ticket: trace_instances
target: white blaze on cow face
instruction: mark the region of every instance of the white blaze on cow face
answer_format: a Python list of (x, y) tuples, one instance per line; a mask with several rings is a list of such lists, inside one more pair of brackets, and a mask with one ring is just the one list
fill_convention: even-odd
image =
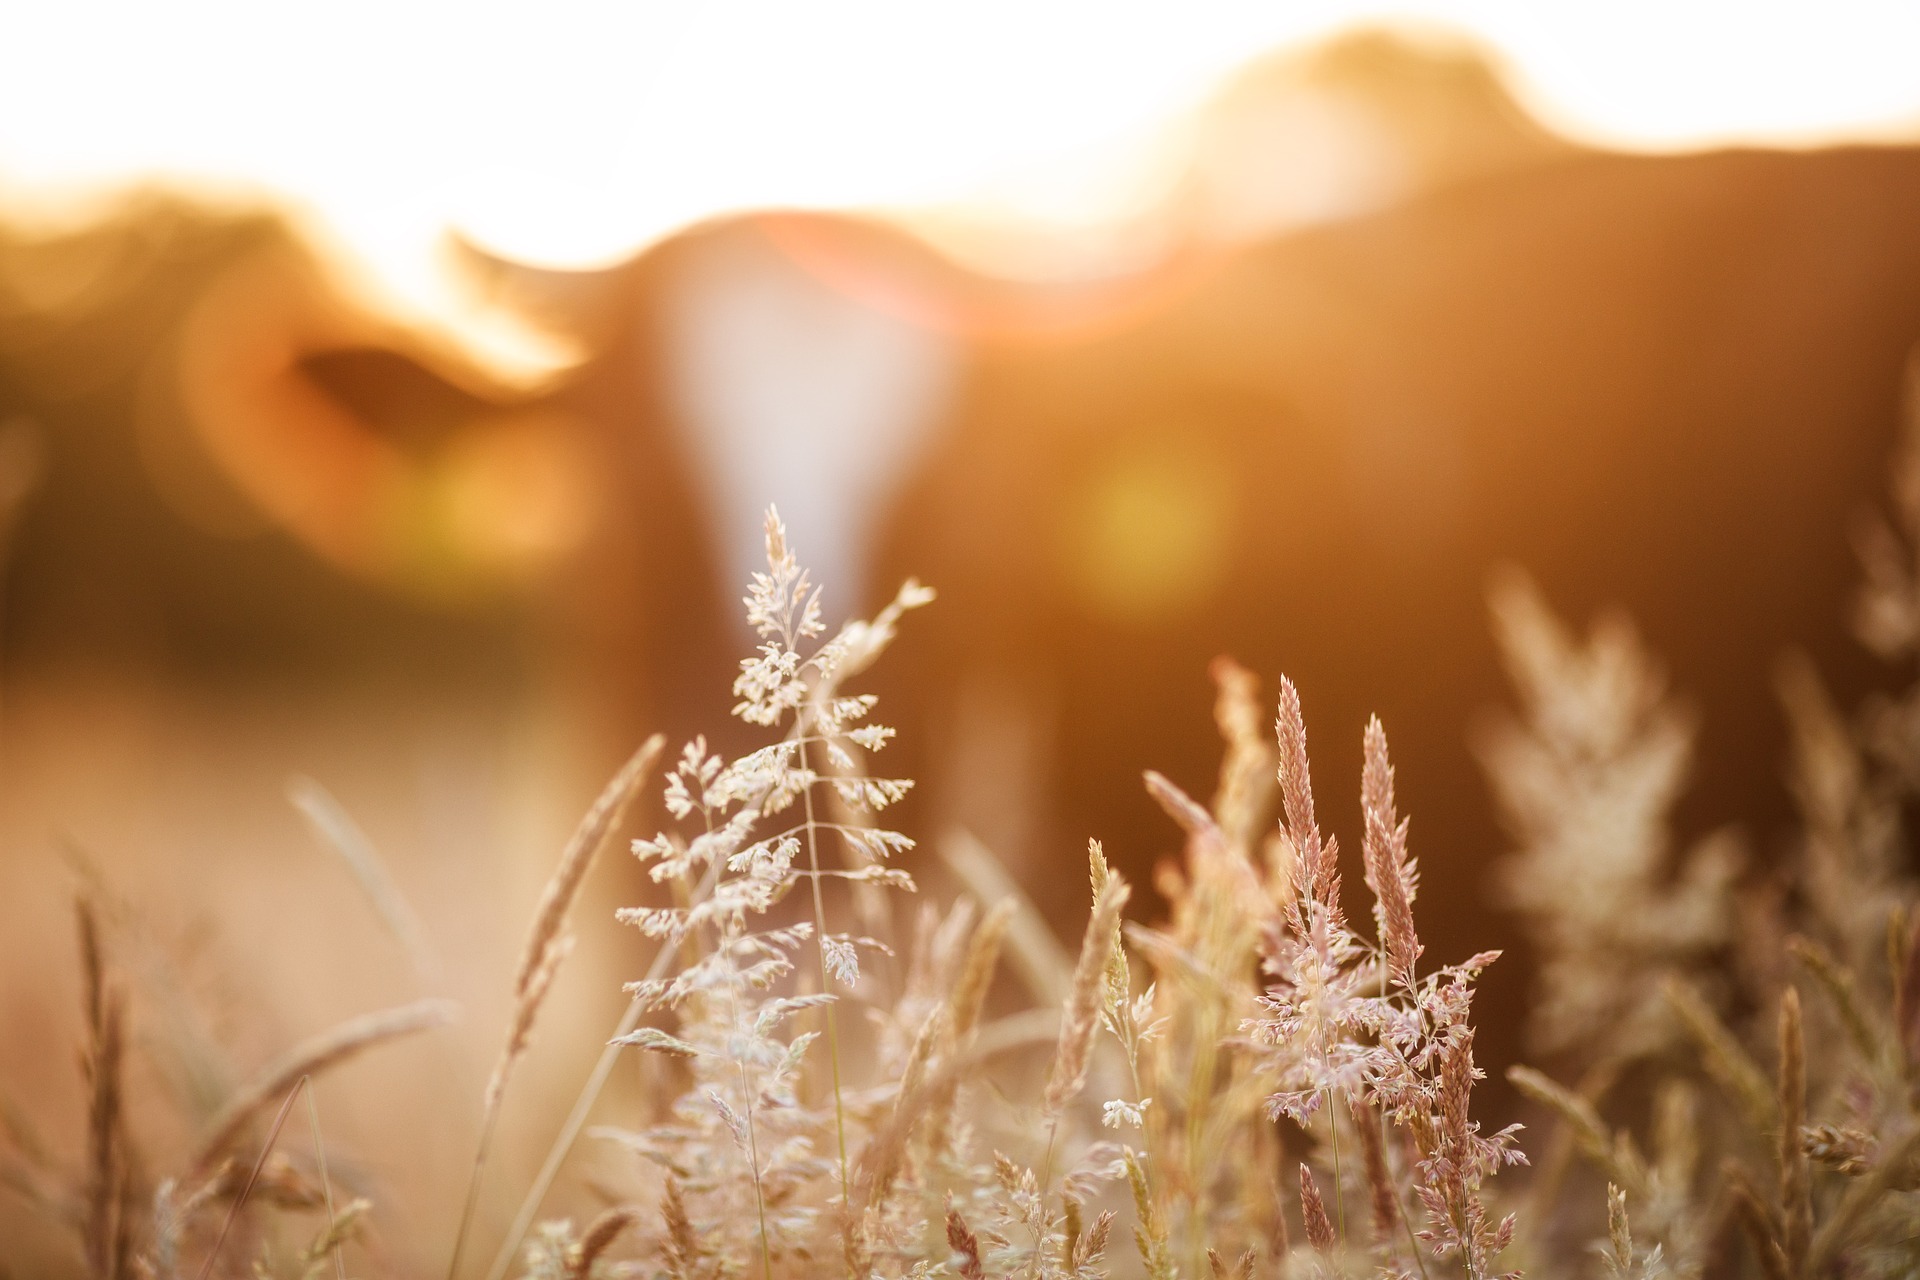
[(842, 610), (855, 609), (867, 585), (869, 538), (875, 523), (944, 408), (954, 381), (956, 357), (953, 339), (874, 309), (832, 288), (756, 233), (711, 238), (680, 266), (667, 291), (665, 350), (669, 392), (722, 546), (729, 583), (743, 583), (763, 559), (759, 515), (776, 503), (796, 543)]

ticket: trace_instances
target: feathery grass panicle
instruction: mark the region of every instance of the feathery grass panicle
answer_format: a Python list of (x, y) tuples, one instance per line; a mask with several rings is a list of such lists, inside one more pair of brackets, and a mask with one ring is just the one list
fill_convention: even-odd
[(1674, 858), (1670, 816), (1690, 769), (1695, 735), (1691, 719), (1668, 694), (1665, 677), (1624, 618), (1604, 616), (1583, 639), (1557, 619), (1532, 581), (1513, 570), (1497, 576), (1489, 590), (1497, 638), (1521, 714), (1480, 737), (1478, 747), (1516, 849), (1498, 867), (1497, 892), (1525, 923), (1539, 958), (1529, 1032), (1542, 1052), (1572, 1051), (1631, 1060), (1668, 1048), (1673, 1031), (1657, 994), (1663, 976), (1707, 970), (1731, 940), (1733, 883), (1741, 868), (1739, 845), (1730, 833), (1715, 833)]

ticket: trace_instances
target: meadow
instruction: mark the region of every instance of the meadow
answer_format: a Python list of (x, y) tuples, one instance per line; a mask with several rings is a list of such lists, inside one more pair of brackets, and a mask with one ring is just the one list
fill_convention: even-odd
[[(932, 591), (912, 581), (875, 617), (828, 632), (821, 596), (770, 511), (765, 556), (743, 602), (759, 648), (740, 662), (730, 711), (762, 739), (742, 755), (649, 739), (611, 782), (558, 860), (514, 970), (513, 1015), (484, 1095), (443, 1099), (482, 1117), (465, 1210), (439, 1250), (448, 1280), (848, 1276), (1004, 1278), (1358, 1276), (1893, 1277), (1920, 1271), (1920, 926), (1905, 813), (1920, 779), (1920, 684), (1837, 709), (1807, 661), (1783, 658), (1778, 693), (1796, 745), (1787, 765), (1802, 824), (1787, 862), (1762, 861), (1725, 836), (1676, 848), (1668, 813), (1685, 788), (1694, 732), (1652, 655), (1622, 618), (1571, 629), (1517, 573), (1496, 585), (1492, 623), (1512, 677), (1513, 706), (1484, 756), (1513, 841), (1489, 890), (1524, 921), (1534, 950), (1529, 1038), (1538, 1064), (1508, 1074), (1530, 1105), (1528, 1126), (1489, 1127), (1476, 1100), (1474, 983), (1499, 954), (1430, 956), (1418, 931), (1419, 829), (1397, 808), (1390, 725), (1313, 725), (1314, 734), (1364, 734), (1362, 777), (1314, 779), (1299, 694), (1222, 659), (1213, 666), (1222, 761), (1212, 795), (1190, 796), (1157, 772), (1143, 778), (1181, 852), (1156, 871), (1159, 913), (1088, 844), (1084, 935), (1063, 946), (1008, 880), (888, 828), (885, 815), (913, 784), (884, 770), (893, 729), (858, 682), (903, 626), (940, 626)], [(84, 1006), (85, 1141), (77, 1162), (60, 1157), (18, 1107), (7, 1110), (0, 1184), (70, 1230), (76, 1265), (97, 1278), (393, 1275), (392, 1243), (438, 1227), (386, 1219), (327, 1146), (312, 1084), (334, 1066), (447, 1020), (438, 1000), (371, 1014), (289, 1049), (178, 1142), (125, 1091), (145, 989), (122, 957), (101, 886), (82, 882), (76, 916)], [(479, 1212), (494, 1132), (563, 964), (588, 869), (628, 826), (653, 892), (619, 914), (633, 932), (630, 1006), (512, 1223)], [(1920, 443), (1895, 460), (1891, 513), (1861, 539), (1860, 641), (1910, 676), (1920, 655)], [(1316, 789), (1359, 785), (1364, 829), (1326, 833), (1316, 819)], [(591, 1147), (598, 1206), (549, 1203), (554, 1174)], [(636, 1109), (594, 1107), (612, 1064), (632, 1057), (646, 1085)], [(363, 852), (346, 848), (404, 943), (410, 915)], [(1365, 895), (1343, 882), (1339, 835), (1359, 848)], [(914, 895), (916, 870), (933, 865), (962, 892)]]

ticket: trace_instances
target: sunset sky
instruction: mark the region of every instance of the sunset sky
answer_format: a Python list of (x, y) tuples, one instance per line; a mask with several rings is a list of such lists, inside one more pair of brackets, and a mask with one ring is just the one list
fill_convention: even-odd
[(1176, 4), (711, 0), (707, 3), (343, 3), (303, 6), (196, 0), (158, 5), (75, 3), (9, 6), (0, 19), (0, 189), (19, 208), (149, 175), (290, 201), (398, 296), (431, 302), (448, 229), (510, 258), (562, 267), (605, 264), (703, 216), (746, 207), (992, 205), (1097, 221), (1130, 180), (1150, 142), (1249, 58), (1366, 19), (1405, 15), (1479, 33), (1506, 63), (1516, 93), (1558, 127), (1588, 139), (1632, 148), (1893, 135), (1920, 118), (1920, 4), (1857, 0), (1810, 4), (1443, 0), (1388, 6), (1356, 0), (1197, 0)]

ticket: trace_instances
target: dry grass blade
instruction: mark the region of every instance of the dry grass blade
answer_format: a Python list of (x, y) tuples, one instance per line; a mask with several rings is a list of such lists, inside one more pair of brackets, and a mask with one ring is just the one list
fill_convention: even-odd
[(188, 1166), (194, 1176), (202, 1175), (241, 1138), (249, 1124), (276, 1099), (287, 1093), (303, 1076), (318, 1075), (379, 1044), (448, 1023), (457, 1008), (449, 1000), (429, 999), (352, 1019), (297, 1046), (270, 1065), (222, 1107)]
[(1143, 775), (1146, 790), (1166, 814), (1193, 839), (1224, 845), (1225, 837), (1215, 820), (1213, 814), (1186, 795), (1182, 790), (1157, 771), (1147, 769)]
[(982, 842), (965, 831), (954, 830), (935, 844), (939, 857), (978, 901), (1016, 904), (1004, 936), (1011, 949), (1011, 962), (1038, 1005), (1056, 1006), (1068, 994), (1060, 975), (1069, 971), (1069, 956), (1032, 902)]
[(1910, 1068), (1920, 1061), (1920, 915), (1916, 915), (1904, 933), (1896, 927), (1890, 934), (1890, 943), (1903, 949), (1901, 961), (1895, 970), (1895, 1029), (1903, 1060)]
[(385, 925), (406, 952), (417, 976), (431, 989), (440, 980), (440, 964), (416, 915), (370, 840), (331, 793), (317, 781), (303, 776), (293, 778), (288, 785), (288, 797), (323, 845), (339, 855)]

